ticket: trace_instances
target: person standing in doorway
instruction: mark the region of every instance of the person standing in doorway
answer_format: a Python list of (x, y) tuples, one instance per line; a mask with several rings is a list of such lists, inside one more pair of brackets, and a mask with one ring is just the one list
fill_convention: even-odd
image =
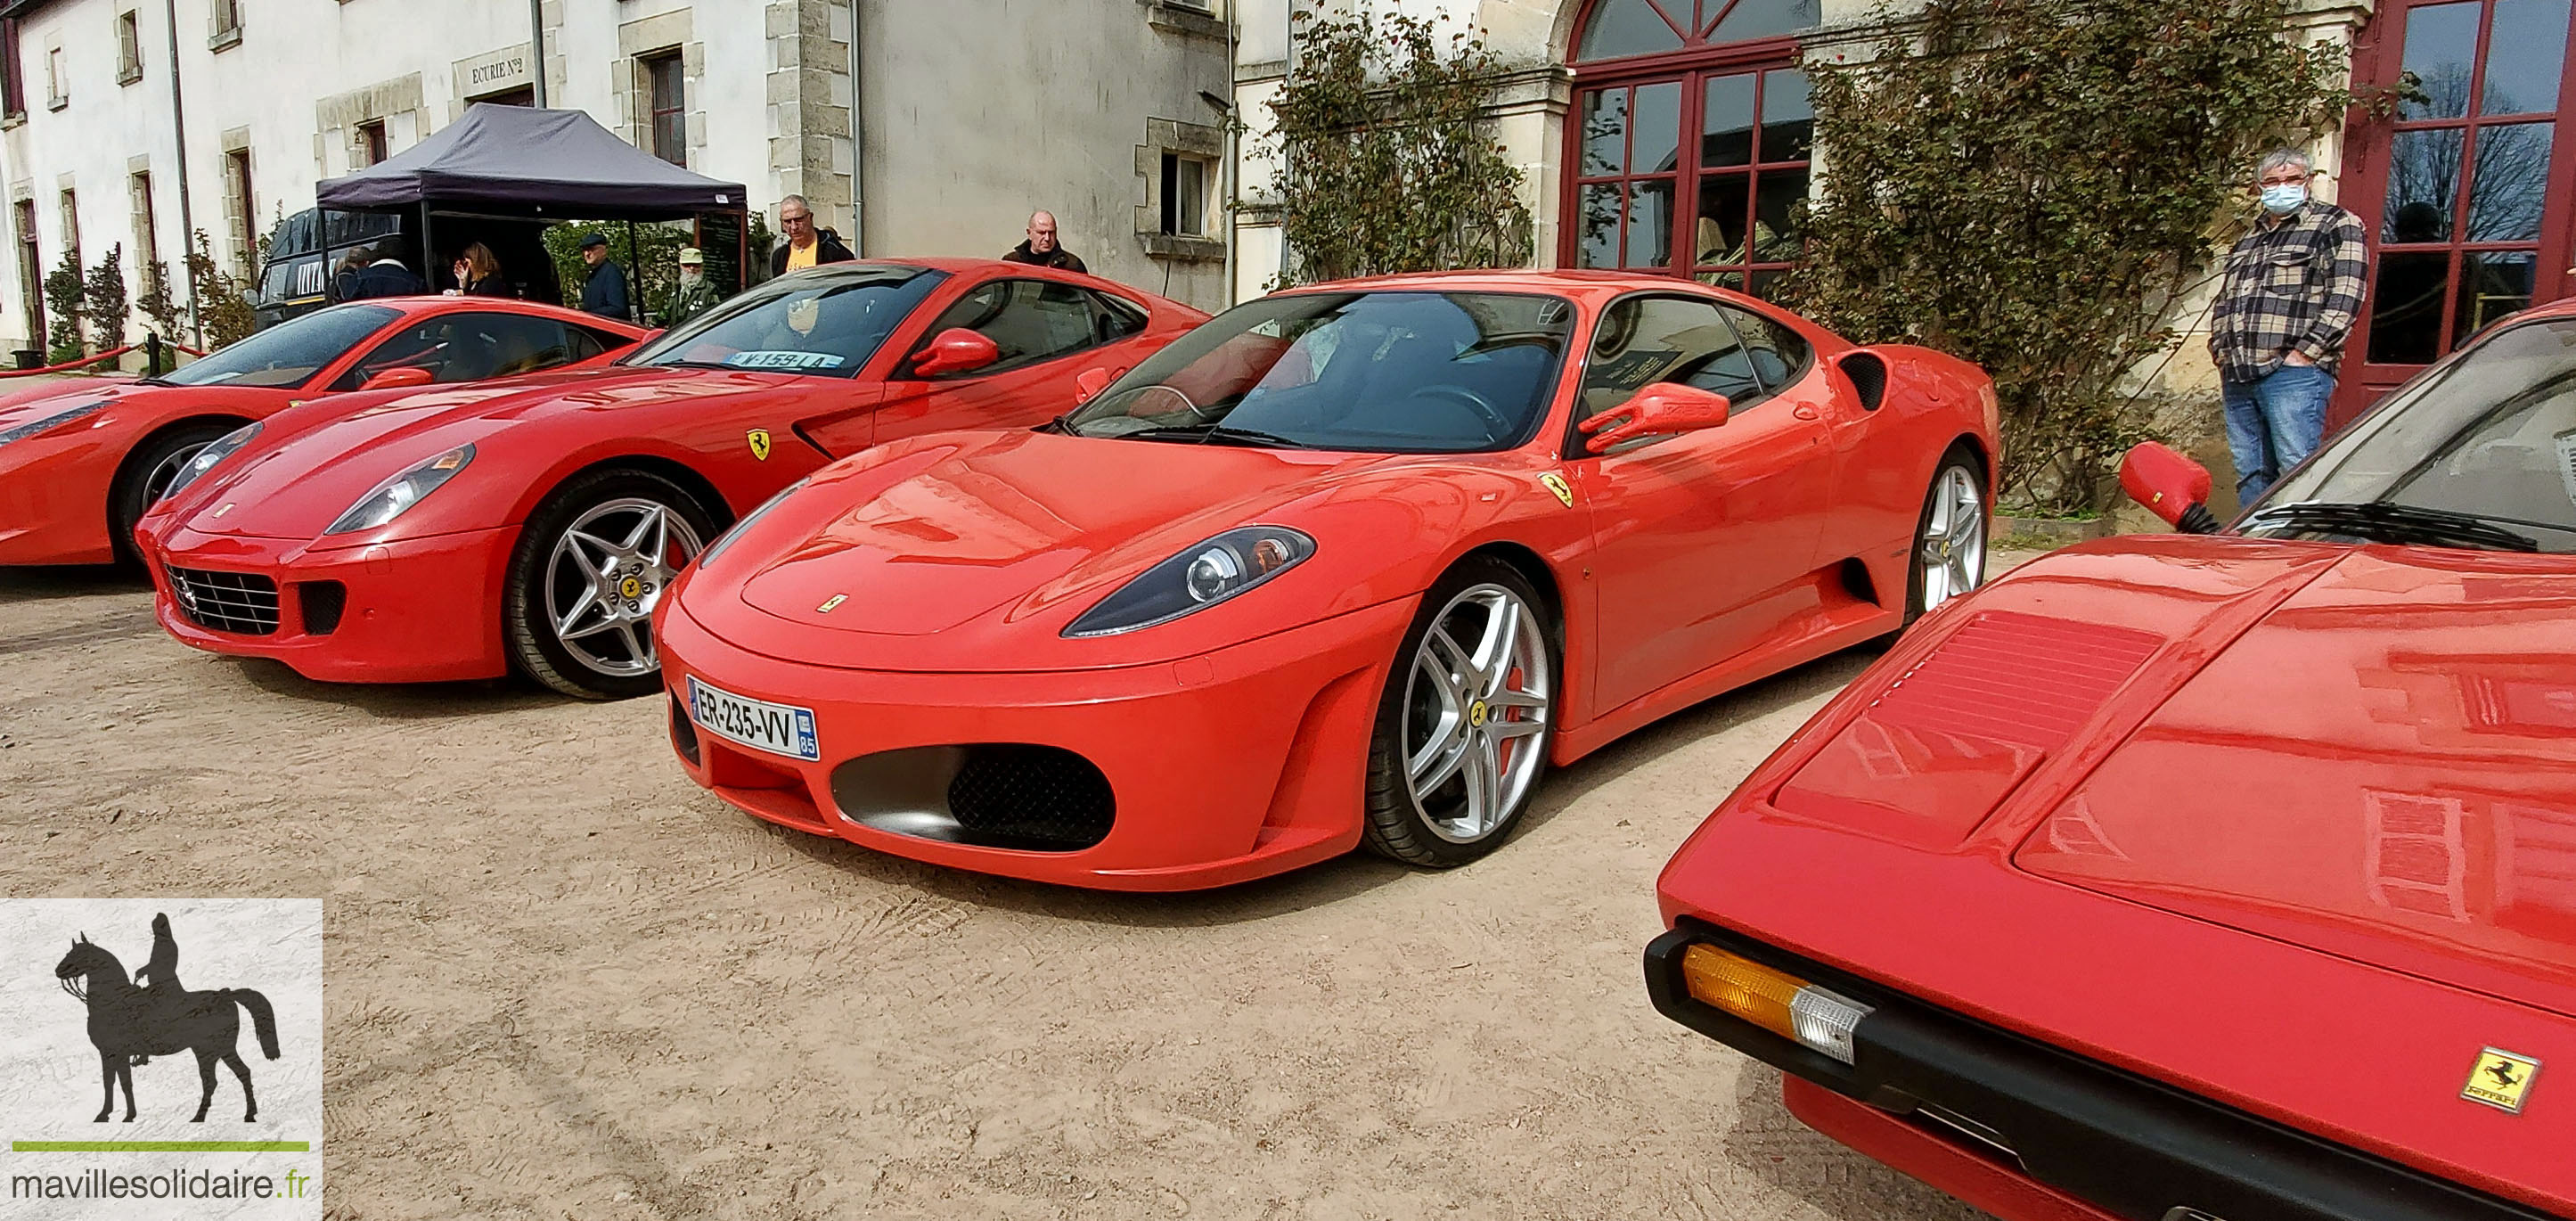
[(676, 326), (714, 307), (717, 302), (713, 287), (705, 280), (703, 251), (695, 247), (687, 247), (680, 250), (677, 257), (678, 277), (677, 285), (655, 321), (664, 328)]
[(772, 276), (828, 263), (851, 261), (856, 257), (832, 229), (816, 229), (810, 206), (803, 196), (790, 194), (781, 200), (779, 206), (780, 225), (787, 242), (772, 251)]
[(581, 307), (584, 312), (621, 321), (633, 321), (624, 269), (608, 256), (608, 241), (602, 234), (592, 233), (580, 245), (581, 256), (591, 269), (583, 286)]
[(1029, 218), (1024, 242), (1002, 256), (1003, 261), (1048, 267), (1087, 274), (1088, 270), (1082, 259), (1063, 247), (1059, 240), (1056, 218), (1049, 212), (1037, 211)]
[(2318, 448), (2344, 344), (2360, 312), (2367, 268), (2364, 227), (2353, 213), (2309, 196), (2312, 163), (2304, 151), (2286, 148), (2263, 156), (2257, 169), (2263, 216), (2228, 254), (2212, 314), (2210, 351), (2220, 373), (2228, 440), (2237, 475), (2239, 503), (2249, 503)]

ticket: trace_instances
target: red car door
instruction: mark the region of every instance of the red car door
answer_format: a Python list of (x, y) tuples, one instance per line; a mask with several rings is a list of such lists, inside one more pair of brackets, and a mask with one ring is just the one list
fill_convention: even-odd
[[(1040, 279), (994, 279), (969, 289), (916, 338), (914, 349), (892, 372), (885, 403), (876, 412), (876, 441), (880, 443), (922, 433), (949, 429), (1036, 426), (1076, 407), (1076, 376), (1097, 364), (1121, 374), (1133, 361), (1119, 344), (1147, 327), (1142, 310), (1081, 286)], [(970, 329), (992, 340), (1001, 356), (993, 365), (956, 374), (923, 378), (914, 372), (915, 359), (937, 335), (954, 328)]]
[(1725, 425), (1642, 441), (1569, 463), (1568, 475), (1594, 522), (1593, 572), (1599, 593), (1595, 707), (1607, 711), (1758, 646), (1816, 600), (1811, 580), (1832, 483), (1822, 378), (1809, 376), (1771, 394), (1757, 372), (1760, 362), (1713, 302), (1697, 297), (1645, 295), (1615, 301), (1597, 326), (1575, 419), (1617, 406), (1647, 384), (1675, 381), (1727, 395), (1735, 407)]

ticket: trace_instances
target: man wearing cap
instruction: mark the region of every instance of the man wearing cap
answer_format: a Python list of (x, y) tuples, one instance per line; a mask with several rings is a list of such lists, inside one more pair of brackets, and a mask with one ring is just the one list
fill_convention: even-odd
[(581, 308), (584, 312), (621, 321), (634, 321), (623, 268), (608, 257), (607, 238), (595, 232), (584, 239), (580, 247), (581, 257), (592, 268), (582, 290)]
[(717, 303), (712, 286), (704, 278), (704, 256), (697, 247), (685, 247), (678, 254), (678, 284), (656, 319), (658, 325), (668, 329), (705, 312)]

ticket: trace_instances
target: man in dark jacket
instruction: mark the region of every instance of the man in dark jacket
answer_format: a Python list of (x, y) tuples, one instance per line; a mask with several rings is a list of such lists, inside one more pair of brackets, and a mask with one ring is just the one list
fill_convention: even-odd
[(1026, 240), (1002, 257), (1003, 261), (1042, 266), (1086, 274), (1088, 270), (1082, 259), (1062, 247), (1058, 240), (1056, 220), (1051, 213), (1039, 211), (1032, 214), (1026, 230)]
[(856, 256), (830, 228), (815, 228), (810, 206), (803, 196), (790, 194), (779, 203), (780, 226), (786, 241), (771, 251), (771, 275), (782, 275), (789, 271), (830, 263), (854, 260)]
[(608, 257), (607, 238), (594, 232), (581, 243), (580, 254), (591, 270), (583, 286), (581, 308), (585, 313), (628, 322), (634, 321), (623, 267)]
[(390, 248), (378, 248), (368, 262), (354, 273), (350, 286), (344, 294), (344, 300), (419, 295), (429, 292), (426, 282), (403, 265)]

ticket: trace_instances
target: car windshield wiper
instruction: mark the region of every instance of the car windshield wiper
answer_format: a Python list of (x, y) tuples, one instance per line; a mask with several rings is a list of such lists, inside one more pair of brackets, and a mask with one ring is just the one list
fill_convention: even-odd
[(1300, 449), (1312, 448), (1306, 443), (1276, 434), (1217, 423), (1159, 426), (1116, 435), (1122, 439), (1171, 440), (1188, 439), (1203, 443), (1224, 443), (1249, 446)]
[(717, 361), (711, 361), (680, 359), (654, 361), (650, 367), (668, 367), (710, 369), (728, 371), (742, 371), (740, 367)]
[(2527, 552), (2540, 551), (2537, 539), (2502, 527), (2472, 514), (2383, 501), (2379, 502), (2301, 502), (2263, 509), (2245, 524), (2248, 531), (2280, 526), (2355, 534), (2384, 541)]

